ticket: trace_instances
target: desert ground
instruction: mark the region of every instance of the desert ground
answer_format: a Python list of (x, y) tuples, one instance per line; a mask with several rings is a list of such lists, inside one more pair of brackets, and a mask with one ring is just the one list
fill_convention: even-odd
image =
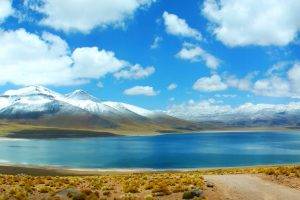
[(15, 199), (20, 200), (32, 199), (36, 200), (43, 199), (54, 199), (58, 200), (63, 199), (109, 199), (113, 200), (118, 199), (145, 199), (149, 200), (154, 199), (202, 199), (231, 200), (243, 199), (247, 200), (258, 199), (266, 200), (275, 199), (298, 200), (300, 196), (300, 166), (270, 166), (235, 168), (209, 169), (202, 169), (189, 171), (108, 171), (65, 169), (28, 166), (18, 166), (4, 165), (0, 167), (0, 199)]

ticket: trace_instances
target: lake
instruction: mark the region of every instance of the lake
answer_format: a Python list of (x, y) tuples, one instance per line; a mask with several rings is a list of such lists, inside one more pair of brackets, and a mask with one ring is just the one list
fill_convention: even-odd
[(237, 132), (215, 133), (209, 132), (201, 133), (179, 134), (170, 134), (151, 136), (111, 137), (105, 137), (74, 139), (0, 139), (0, 163), (43, 165), (62, 166), (76, 168), (126, 169), (132, 168), (159, 169), (176, 169), (189, 168), (243, 166), (276, 164), (300, 163), (300, 132)]

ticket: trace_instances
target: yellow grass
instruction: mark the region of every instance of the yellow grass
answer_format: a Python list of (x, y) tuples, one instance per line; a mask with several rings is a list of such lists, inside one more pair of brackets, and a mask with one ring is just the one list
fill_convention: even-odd
[(113, 197), (117, 199), (134, 199), (141, 196), (146, 199), (151, 199), (156, 196), (166, 196), (175, 193), (179, 193), (191, 188), (202, 188), (204, 184), (203, 179), (200, 173), (196, 172), (191, 173), (187, 172), (182, 173), (179, 172), (175, 173), (151, 173), (129, 174), (110, 175), (90, 176), (81, 176), (59, 177), (43, 176), (39, 177), (24, 175), (0, 175), (0, 199), (17, 199), (40, 198), (55, 198), (60, 191), (69, 188), (74, 188), (79, 191), (81, 195), (88, 199), (98, 199), (101, 197)]
[(78, 192), (74, 194), (70, 193), (67, 198), (72, 199), (146, 199), (150, 200), (159, 197), (170, 197), (171, 200), (175, 196), (182, 197), (183, 193), (191, 190), (195, 188), (204, 189), (204, 184), (203, 175), (212, 174), (240, 174), (244, 173), (249, 174), (263, 174), (275, 176), (281, 175), (300, 178), (300, 166), (280, 166), (276, 167), (263, 167), (241, 168), (215, 169), (181, 172), (154, 172), (132, 173), (110, 173), (100, 174), (96, 176), (40, 176), (18, 175), (0, 175), (0, 200), (9, 199), (18, 199), (22, 200), (31, 199), (60, 199), (59, 193), (70, 188)]

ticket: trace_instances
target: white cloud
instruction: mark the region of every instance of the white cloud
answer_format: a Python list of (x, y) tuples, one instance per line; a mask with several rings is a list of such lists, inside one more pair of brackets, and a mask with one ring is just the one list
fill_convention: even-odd
[(103, 83), (99, 81), (97, 84), (98, 89), (99, 88), (103, 88), (104, 87)]
[(283, 97), (290, 96), (290, 86), (289, 82), (279, 77), (274, 76), (267, 79), (263, 79), (259, 80), (256, 81), (253, 88), (253, 92), (258, 95), (268, 96), (279, 97)]
[(291, 65), (293, 64), (293, 62), (285, 61), (281, 61), (277, 63), (276, 63), (269, 68), (266, 73), (266, 75), (270, 76), (275, 74), (278, 75), (282, 74), (282, 72)]
[(300, 1), (296, 0), (290, 0), (286, 1), (278, 0), (270, 0), (266, 1), (256, 0), (206, 0), (203, 5), (202, 12), (207, 19), (211, 22), (213, 32), (218, 40), (229, 46), (261, 45), (280, 45), (278, 46), (286, 45), (295, 40), (300, 29), (300, 25), (299, 21), (300, 17)]
[(184, 43), (182, 49), (176, 54), (176, 58), (177, 57), (184, 60), (188, 60), (192, 62), (198, 62), (202, 61), (205, 62), (206, 66), (209, 68), (214, 70), (217, 69), (220, 64), (220, 63), (219, 59), (212, 55), (206, 52), (206, 51), (199, 47), (195, 45), (188, 43)]
[(151, 66), (152, 67), (146, 67), (144, 68), (139, 65), (133, 65), (135, 66), (131, 66), (126, 69), (124, 69), (115, 73), (114, 74), (115, 77), (119, 79), (123, 78), (124, 79), (139, 79), (144, 78), (149, 76), (155, 72), (155, 68)]
[(156, 96), (159, 92), (154, 90), (153, 87), (149, 86), (134, 86), (134, 87), (124, 90), (124, 94), (132, 96), (140, 95), (149, 96)]
[(171, 90), (175, 90), (177, 88), (177, 84), (173, 83), (169, 84), (171, 85), (168, 85), (167, 89), (171, 91)]
[(18, 85), (45, 84), (67, 84), (73, 81), (71, 66), (73, 61), (68, 55), (66, 47), (64, 47), (64, 41), (58, 37), (47, 33), (40, 37), (37, 35), (26, 32), (23, 28), (15, 31), (6, 31), (0, 30), (0, 46), (4, 47), (6, 48), (0, 48), (0, 84), (11, 83)]
[(154, 39), (154, 40), (150, 47), (151, 49), (155, 49), (159, 47), (160, 43), (163, 41), (162, 37), (156, 36)]
[(7, 17), (11, 16), (14, 12), (14, 10), (12, 6), (12, 0), (1, 0), (0, 3), (0, 23), (2, 23)]
[(290, 86), (291, 90), (295, 92), (297, 94), (295, 95), (300, 97), (300, 63), (296, 63), (288, 70), (287, 75), (290, 82)]
[(195, 29), (191, 28), (184, 19), (179, 18), (177, 15), (169, 13), (165, 11), (163, 14), (163, 16), (166, 32), (173, 35), (182, 37), (186, 37), (193, 38), (197, 40), (202, 40), (202, 36), (200, 32)]
[(226, 83), (229, 87), (233, 87), (243, 91), (247, 91), (252, 89), (253, 86), (252, 79), (256, 76), (257, 72), (252, 72), (254, 73), (249, 73), (246, 77), (242, 78), (237, 78), (237, 77), (233, 75), (225, 76), (225, 81)]
[(84, 47), (82, 48), (76, 48), (72, 54), (72, 58), (74, 62), (73, 70), (75, 74), (81, 78), (91, 78), (96, 79), (101, 77), (109, 73), (113, 73), (119, 70), (128, 64), (127, 63), (126, 61), (120, 60), (116, 58), (113, 52), (104, 50), (100, 50), (96, 47)]
[(270, 119), (278, 113), (288, 113), (292, 115), (295, 113), (300, 112), (300, 102), (292, 102), (285, 104), (261, 104), (245, 103), (241, 105), (234, 107), (222, 103), (213, 99), (210, 99), (197, 102), (193, 101), (189, 101), (181, 104), (174, 104), (170, 106), (166, 112), (169, 115), (185, 119), (199, 121), (224, 121), (222, 122), (238, 120), (247, 121), (259, 119)]
[(242, 91), (248, 91), (260, 96), (281, 97), (300, 98), (300, 87), (299, 89), (300, 81), (300, 62), (279, 62), (270, 67), (266, 72), (262, 78), (257, 78), (254, 80), (258, 73), (257, 72), (249, 73), (246, 77), (242, 78), (238, 78), (232, 75), (225, 75), (224, 80), (225, 84), (229, 87), (236, 88)]
[(215, 97), (220, 98), (234, 98), (238, 96), (235, 94), (216, 94)]
[(97, 79), (111, 73), (114, 73), (130, 64), (127, 62), (116, 58), (113, 52), (100, 49), (96, 47), (88, 47), (76, 48), (72, 53), (67, 43), (58, 36), (48, 33), (43, 33), (42, 36), (28, 32), (23, 29), (19, 29), (15, 31), (8, 31), (0, 30), (0, 46), (5, 47), (6, 48), (0, 48), (0, 84), (12, 83), (18, 85), (30, 85), (34, 84), (49, 85), (70, 85), (86, 83), (91, 79)]
[(213, 75), (210, 77), (204, 77), (199, 79), (194, 83), (193, 88), (195, 90), (208, 92), (219, 91), (225, 90), (227, 89), (227, 85), (226, 84), (222, 82), (221, 77), (217, 75)]
[(156, 0), (114, 0), (113, 2), (110, 0), (77, 0), (76, 2), (72, 1), (52, 0), (40, 0), (36, 1), (32, 0), (27, 0), (28, 7), (32, 8), (36, 11), (41, 13), (46, 16), (42, 19), (41, 23), (59, 30), (67, 31), (78, 31), (86, 33), (90, 32), (93, 28), (99, 27), (104, 28), (108, 26), (123, 26), (126, 20), (132, 17), (136, 11), (140, 8), (146, 7), (152, 4)]
[(274, 65), (267, 71), (266, 76), (265, 78), (256, 80), (252, 91), (257, 95), (269, 96), (274, 97), (281, 97), (300, 98), (300, 87), (299, 89), (300, 81), (300, 64), (297, 62), (285, 62), (283, 63), (279, 63), (275, 65)]
[[(210, 92), (226, 90), (228, 88), (235, 88), (241, 91), (245, 91), (250, 92), (258, 96), (281, 97), (296, 98), (300, 98), (300, 62), (280, 62), (270, 67), (266, 72), (263, 77), (257, 77), (258, 73), (257, 71), (250, 73), (246, 76), (242, 78), (238, 78), (234, 75), (229, 75), (225, 73), (222, 77), (216, 74), (215, 74), (210, 77), (204, 77), (200, 78), (194, 83), (193, 88), (194, 90)], [(231, 97), (228, 96), (216, 94), (216, 97)]]

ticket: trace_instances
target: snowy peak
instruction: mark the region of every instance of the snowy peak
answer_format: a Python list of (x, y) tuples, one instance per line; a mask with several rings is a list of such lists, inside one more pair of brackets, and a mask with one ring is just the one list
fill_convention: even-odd
[(43, 95), (50, 96), (56, 98), (61, 96), (61, 95), (49, 89), (42, 86), (30, 86), (15, 90), (9, 90), (4, 93), (5, 96), (26, 96), (39, 95)]
[(68, 99), (77, 100), (89, 100), (97, 102), (100, 101), (97, 98), (91, 95), (85, 91), (81, 90), (75, 90), (75, 91), (66, 95), (66, 96)]
[(66, 95), (60, 94), (46, 88), (42, 86), (30, 86), (15, 90), (9, 90), (4, 93), (4, 95), (0, 96), (0, 119), (1, 115), (5, 111), (6, 116), (9, 115), (8, 111), (11, 111), (12, 114), (16, 113), (28, 113), (33, 112), (44, 113), (50, 115), (55, 113), (51, 113), (52, 108), (56, 108), (55, 111), (61, 113), (65, 110), (71, 110), (68, 108), (72, 108), (75, 110), (81, 110), (87, 113), (92, 114), (97, 116), (118, 118), (122, 117), (126, 118), (134, 116), (146, 117), (151, 116), (154, 112), (132, 105), (119, 102), (112, 102), (110, 101), (102, 102), (87, 92), (83, 90), (76, 90), (73, 92)]
[(149, 110), (128, 104), (119, 102), (115, 102), (107, 101), (108, 102), (103, 102), (103, 104), (121, 112), (124, 113), (128, 112), (128, 111), (144, 117), (147, 117), (155, 113)]

